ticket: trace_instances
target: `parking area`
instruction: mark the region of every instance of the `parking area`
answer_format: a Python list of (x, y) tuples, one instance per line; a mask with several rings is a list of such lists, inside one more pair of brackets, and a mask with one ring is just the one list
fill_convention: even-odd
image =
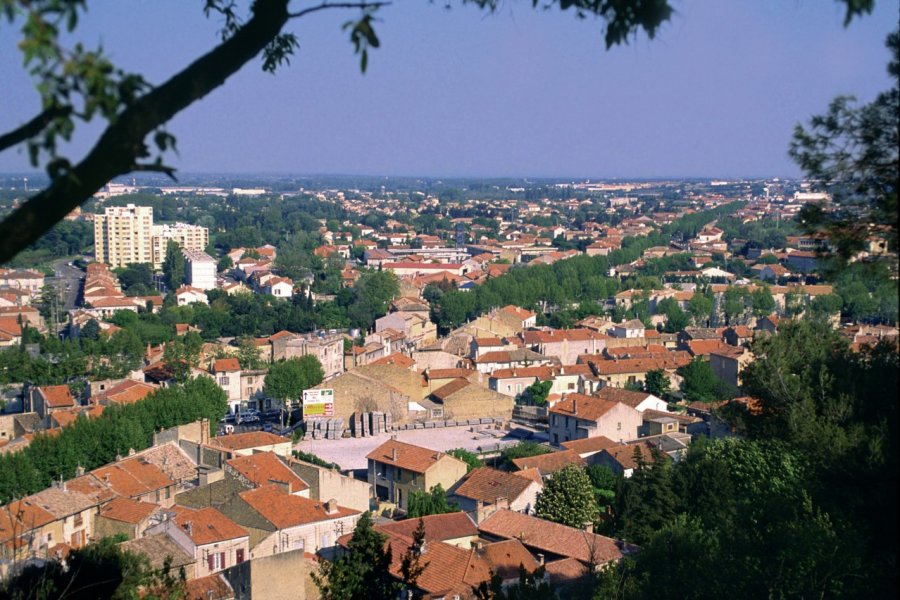
[(492, 429), (468, 426), (434, 429), (405, 430), (362, 438), (344, 438), (337, 440), (304, 440), (295, 445), (295, 449), (316, 455), (325, 460), (339, 464), (342, 469), (365, 469), (367, 465), (366, 455), (395, 434), (400, 441), (440, 451), (462, 448), (475, 452), (494, 452), (516, 443), (529, 436), (532, 432), (520, 429), (509, 431)]

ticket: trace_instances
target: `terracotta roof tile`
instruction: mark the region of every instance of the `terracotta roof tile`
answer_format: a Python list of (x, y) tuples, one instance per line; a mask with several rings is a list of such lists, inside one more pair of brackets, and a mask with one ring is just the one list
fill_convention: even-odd
[(436, 390), (433, 391), (431, 395), (440, 400), (444, 400), (452, 395), (473, 384), (469, 380), (462, 378), (457, 378), (447, 383)]
[(360, 514), (357, 510), (334, 505), (332, 512), (328, 512), (326, 503), (299, 496), (289, 495), (276, 485), (268, 485), (239, 493), (241, 499), (278, 529), (283, 529), (311, 523), (325, 521)]
[[(635, 469), (638, 465), (635, 459), (635, 451), (639, 448), (643, 461), (649, 464), (654, 462), (653, 446), (648, 442), (633, 444), (621, 444), (605, 449), (602, 451), (614, 460), (625, 469)], [(661, 454), (665, 459), (669, 459), (668, 455)]]
[(394, 353), (376, 360), (369, 364), (378, 365), (386, 364), (393, 365), (408, 369), (415, 365), (415, 360), (401, 353)]
[(602, 399), (625, 404), (633, 408), (635, 408), (652, 395), (646, 392), (635, 391), (612, 387), (607, 386), (596, 392), (595, 396)]
[[(425, 529), (425, 542), (436, 541), (443, 541), (477, 536), (478, 532), (475, 524), (465, 512), (453, 512), (436, 515), (430, 515), (422, 517)], [(393, 536), (397, 536), (412, 541), (414, 533), (418, 526), (419, 518), (411, 518), (398, 521), (377, 525), (375, 529)]]
[(593, 437), (567, 441), (562, 443), (562, 446), (568, 450), (572, 450), (580, 455), (584, 454), (600, 452), (602, 450), (618, 445), (616, 442), (604, 436)]
[(395, 465), (403, 469), (419, 473), (424, 473), (440, 460), (445, 459), (457, 461), (458, 459), (440, 452), (394, 440), (388, 440), (369, 453), (365, 458), (382, 463)]
[(587, 464), (576, 451), (568, 450), (563, 450), (530, 457), (514, 459), (513, 462), (518, 469), (527, 469), (534, 468), (538, 469), (543, 478), (562, 469), (571, 464), (585, 468)]
[(520, 568), (524, 567), (527, 572), (532, 572), (540, 566), (535, 558), (519, 540), (510, 539), (484, 545), (476, 552), (479, 557), (488, 563), (492, 571), (503, 579), (517, 579), (520, 573)]
[(45, 386), (38, 388), (46, 400), (46, 405), (51, 408), (58, 408), (71, 407), (75, 406), (75, 401), (69, 389), (68, 385), (57, 385), (53, 386)]
[(248, 532), (216, 509), (211, 507), (199, 509), (192, 509), (176, 505), (173, 509), (176, 513), (172, 520), (198, 546), (222, 542), (249, 536)]
[(110, 519), (127, 523), (134, 524), (139, 523), (151, 515), (155, 511), (161, 508), (158, 504), (143, 502), (123, 497), (117, 497), (101, 508), (99, 512), (100, 516)]
[(586, 564), (592, 562), (599, 565), (622, 558), (620, 543), (610, 538), (509, 510), (501, 509), (479, 523), (479, 530), (485, 534), (507, 539), (517, 539), (526, 546), (543, 552), (576, 559)]
[(238, 433), (214, 437), (210, 443), (230, 450), (242, 450), (290, 442), (289, 439), (267, 432), (253, 431), (255, 432)]
[(275, 482), (284, 483), (288, 485), (291, 493), (307, 490), (309, 486), (293, 471), (281, 461), (277, 455), (271, 451), (233, 458), (225, 463), (258, 487), (265, 486)]
[(228, 372), (233, 372), (240, 371), (241, 367), (237, 358), (222, 358), (214, 361), (212, 369), (213, 373)]
[(543, 485), (543, 480), (539, 469), (535, 467), (528, 467), (530, 468), (522, 469), (517, 471), (513, 471), (512, 474), (519, 477), (525, 478), (538, 484)]
[(614, 408), (618, 403), (617, 401), (605, 399), (594, 396), (588, 396), (583, 394), (571, 393), (565, 396), (562, 400), (549, 409), (550, 413), (571, 417), (593, 421), (600, 419), (606, 413)]
[(472, 470), (453, 493), (458, 496), (492, 504), (497, 502), (498, 498), (505, 498), (512, 503), (533, 484), (532, 480), (487, 467), (480, 467)]
[(103, 393), (92, 399), (92, 401), (104, 402), (112, 404), (131, 404), (145, 398), (151, 393), (157, 390), (157, 386), (151, 384), (130, 380), (126, 380), (108, 389)]
[(90, 473), (99, 480), (107, 485), (118, 494), (129, 497), (139, 496), (175, 484), (165, 473), (145, 459), (129, 458), (94, 470)]
[(208, 576), (191, 580), (186, 583), (185, 592), (185, 596), (186, 600), (228, 600), (235, 597), (234, 591), (230, 585), (221, 574), (216, 573)]
[(478, 373), (476, 370), (456, 368), (452, 368), (450, 369), (429, 369), (423, 373), (428, 380), (445, 379), (468, 378)]

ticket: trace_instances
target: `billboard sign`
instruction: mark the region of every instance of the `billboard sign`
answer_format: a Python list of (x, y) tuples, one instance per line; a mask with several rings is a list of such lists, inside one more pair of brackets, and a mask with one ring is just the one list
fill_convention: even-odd
[(303, 418), (322, 417), (334, 417), (334, 389), (310, 389), (303, 392), (302, 404)]

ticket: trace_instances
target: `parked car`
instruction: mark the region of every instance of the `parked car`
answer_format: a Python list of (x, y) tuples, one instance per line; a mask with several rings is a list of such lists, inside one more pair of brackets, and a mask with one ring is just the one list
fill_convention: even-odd
[(243, 423), (257, 422), (260, 421), (260, 416), (259, 412), (253, 409), (248, 410), (240, 412), (236, 421)]

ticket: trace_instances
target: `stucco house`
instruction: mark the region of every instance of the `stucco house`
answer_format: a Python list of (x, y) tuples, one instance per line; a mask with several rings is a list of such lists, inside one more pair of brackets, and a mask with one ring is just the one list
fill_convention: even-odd
[(466, 475), (467, 469), (466, 463), (447, 454), (391, 439), (378, 447), (367, 455), (368, 465), (368, 482), (375, 487), (376, 497), (380, 500), (396, 504), (400, 509), (406, 510), (409, 494), (413, 491), (428, 491), (439, 483), (444, 490), (449, 490)]
[(638, 437), (638, 428), (643, 424), (640, 412), (628, 405), (620, 402), (579, 394), (569, 394), (549, 410), (550, 440), (555, 445), (559, 445), (563, 442), (590, 437), (603, 436), (613, 440), (623, 441)]

